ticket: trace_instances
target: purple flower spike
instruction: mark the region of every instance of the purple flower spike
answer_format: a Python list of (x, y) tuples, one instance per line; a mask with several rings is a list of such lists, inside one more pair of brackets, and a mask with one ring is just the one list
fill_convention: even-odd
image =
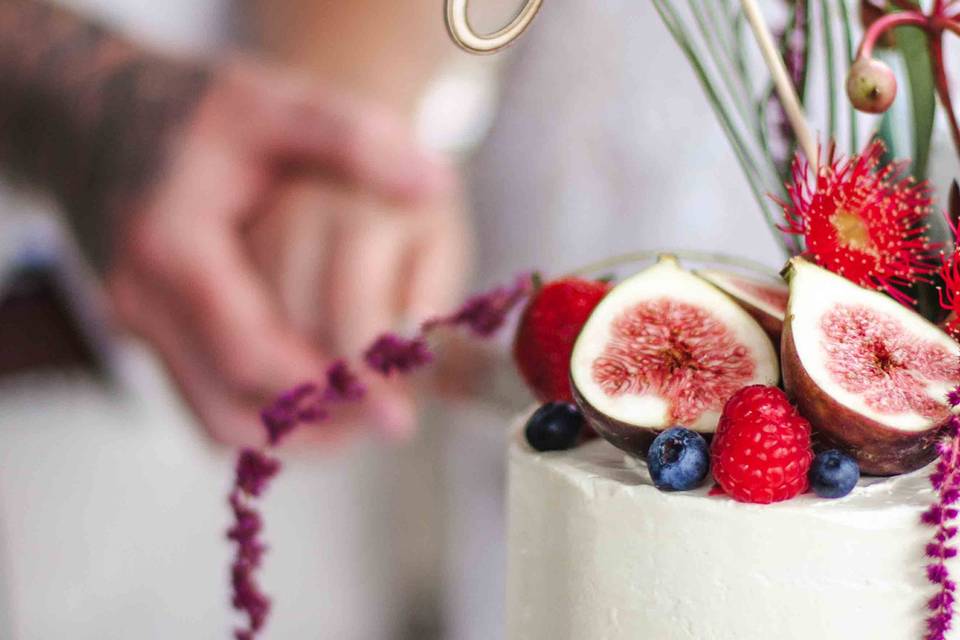
[(291, 409), (283, 407), (278, 404), (273, 406), (263, 409), (261, 413), (261, 421), (267, 432), (268, 438), (271, 445), (275, 445), (279, 442), (294, 429), (296, 425), (296, 415)]
[(320, 405), (319, 388), (313, 383), (300, 385), (292, 390), (281, 395), (276, 401), (261, 412), (261, 420), (267, 432), (270, 446), (276, 446), (300, 424), (306, 422), (317, 422), (326, 418), (327, 414)]
[[(953, 506), (960, 498), (960, 421), (953, 415), (943, 431), (943, 439), (938, 445), (937, 450), (940, 456), (936, 469), (930, 476), (931, 485), (937, 493), (937, 502), (921, 515), (922, 523), (937, 528), (932, 541), (926, 548), (926, 555), (933, 561), (925, 567), (928, 581), (938, 587), (938, 592), (927, 602), (931, 614), (927, 620), (927, 632), (924, 640), (945, 640), (947, 632), (951, 629), (955, 608), (956, 582), (951, 579), (947, 560), (957, 557), (957, 548), (946, 543), (957, 535), (957, 527), (952, 523), (958, 517), (958, 510)], [(952, 406), (957, 406), (960, 399), (960, 387), (948, 393), (948, 400)]]
[(451, 327), (466, 326), (476, 335), (484, 338), (489, 337), (502, 327), (511, 311), (528, 297), (533, 289), (533, 278), (529, 273), (518, 277), (512, 287), (500, 287), (471, 298), (455, 313), (428, 321), (423, 326), (423, 332), (428, 333), (437, 328), (445, 326)]
[(236, 465), (236, 479), (235, 486), (249, 496), (259, 497), (269, 482), (279, 471), (281, 466), (279, 461), (259, 451), (251, 449), (246, 449), (241, 452)]
[[(239, 454), (234, 485), (228, 498), (234, 521), (226, 536), (237, 545), (231, 570), (232, 606), (246, 616), (247, 625), (234, 631), (235, 640), (255, 640), (264, 626), (271, 608), (271, 601), (262, 591), (255, 576), (267, 547), (260, 540), (263, 527), (262, 517), (255, 507), (256, 499), (261, 497), (280, 468), (280, 462), (261, 451), (246, 448)], [(396, 373), (407, 373), (431, 362), (433, 357), (426, 340), (426, 333), (439, 326), (468, 326), (477, 336), (488, 337), (501, 327), (510, 311), (528, 296), (533, 287), (530, 275), (518, 278), (514, 287), (498, 289), (470, 300), (456, 313), (425, 324), (421, 334), (411, 339), (385, 334), (377, 339), (364, 354), (364, 360), (369, 367), (385, 376)], [(322, 385), (309, 383), (300, 385), (278, 397), (273, 404), (263, 409), (261, 417), (268, 439), (268, 447), (274, 447), (301, 425), (320, 422), (328, 417), (328, 404), (361, 401), (367, 393), (366, 387), (345, 361), (338, 360), (329, 367)]]
[(245, 503), (239, 492), (231, 493), (230, 503), (235, 516), (235, 524), (228, 532), (228, 537), (237, 544), (237, 551), (231, 570), (231, 582), (233, 593), (232, 606), (247, 616), (248, 624), (246, 629), (236, 629), (235, 638), (254, 638), (256, 634), (264, 625), (270, 609), (270, 601), (263, 593), (255, 578), (255, 572), (260, 565), (265, 546), (260, 542), (258, 537), (262, 529), (262, 518), (256, 510)]
[(960, 389), (956, 389), (948, 392), (948, 401), (951, 407), (955, 407), (960, 406)]
[(364, 358), (368, 366), (383, 375), (388, 376), (395, 371), (402, 373), (406, 373), (432, 362), (433, 356), (424, 338), (418, 337), (408, 340), (393, 334), (384, 334), (365, 352)]
[(327, 386), (324, 393), (324, 399), (333, 402), (349, 402), (362, 400), (366, 393), (366, 388), (355, 373), (350, 369), (345, 361), (339, 360), (331, 365), (327, 372)]

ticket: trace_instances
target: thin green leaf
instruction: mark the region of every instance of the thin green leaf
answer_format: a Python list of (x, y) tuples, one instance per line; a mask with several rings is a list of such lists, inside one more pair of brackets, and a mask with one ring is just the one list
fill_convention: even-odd
[(805, 27), (803, 35), (804, 37), (804, 56), (799, 84), (796, 88), (803, 106), (806, 106), (806, 101), (809, 76), (811, 47), (812, 43), (813, 31), (812, 27), (813, 13), (812, 0), (798, 0), (796, 4), (797, 6), (797, 11), (803, 10)]
[[(845, 50), (847, 61), (847, 70), (852, 64), (855, 58), (852, 22), (847, 0), (840, 0), (839, 4), (843, 30)], [(859, 141), (859, 135), (856, 112), (849, 100), (844, 100), (848, 114), (850, 131), (849, 137), (850, 145), (850, 154), (856, 154), (860, 150)]]
[[(828, 135), (830, 140), (834, 140), (836, 136), (838, 108), (837, 93), (836, 58), (834, 47), (834, 35), (832, 19), (833, 17), (829, 7), (831, 0), (820, 0), (821, 9), (820, 11), (822, 34), (825, 52), (824, 60), (826, 77), (828, 118)], [(846, 1), (842, 0), (841, 4)]]
[(774, 94), (774, 89), (772, 81), (768, 86), (767, 91), (756, 101), (757, 119), (760, 124), (759, 133), (760, 145), (764, 151), (764, 155), (767, 162), (770, 166), (775, 167), (779, 178), (777, 183), (778, 191), (781, 195), (786, 194), (783, 185), (789, 178), (790, 168), (789, 158), (782, 171), (774, 158), (770, 148), (771, 137), (770, 133), (768, 108)]
[[(811, 51), (813, 32), (812, 24), (813, 16), (812, 0), (797, 0), (793, 5), (793, 12), (790, 19), (792, 24), (796, 25), (798, 20), (802, 20), (803, 53), (796, 90), (802, 105), (808, 107), (807, 101)], [(797, 142), (793, 139), (790, 146), (788, 157), (793, 158), (797, 152)], [(790, 28), (781, 43), (781, 54), (785, 55), (786, 38), (790, 37)], [(783, 179), (787, 179), (789, 174), (789, 161), (785, 169)]]
[(926, 33), (917, 27), (901, 27), (896, 30), (897, 47), (903, 56), (907, 74), (912, 108), (912, 126), (913, 161), (912, 174), (918, 179), (926, 178), (936, 109), (936, 98), (933, 72), (928, 53), (929, 47)]
[(884, 114), (881, 119), (880, 125), (875, 135), (884, 142), (886, 149), (882, 161), (885, 165), (891, 162), (896, 158), (905, 155), (900, 149), (899, 143), (894, 133), (894, 117), (895, 113), (892, 108)]
[[(716, 69), (725, 86), (725, 91), (739, 111), (739, 115), (745, 125), (754, 126), (752, 119), (753, 114), (750, 105), (751, 94), (743, 75), (739, 72), (732, 52), (722, 40), (724, 22), (713, 12), (715, 0), (687, 0), (688, 7), (697, 25), (700, 36), (705, 44)], [(710, 7), (710, 17), (704, 15), (705, 7)]]
[(760, 170), (751, 157), (750, 150), (723, 100), (695, 48), (677, 13), (668, 0), (653, 0), (653, 4), (664, 23), (691, 64), (698, 79), (725, 132), (730, 140), (736, 156), (747, 178), (748, 184), (776, 240), (787, 255), (791, 252), (784, 236), (777, 226), (779, 221), (772, 211), (772, 204), (767, 195), (760, 177)]

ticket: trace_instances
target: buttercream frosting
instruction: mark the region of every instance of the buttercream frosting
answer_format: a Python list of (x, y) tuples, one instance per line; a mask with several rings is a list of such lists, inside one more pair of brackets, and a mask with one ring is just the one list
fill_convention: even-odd
[(925, 470), (893, 478), (865, 478), (848, 497), (829, 501), (810, 494), (775, 505), (749, 505), (709, 494), (711, 484), (687, 493), (664, 493), (654, 488), (645, 467), (601, 439), (567, 452), (536, 453), (517, 435), (509, 448), (508, 640), (919, 640), (924, 635), (925, 602), (936, 592), (926, 580), (924, 550), (933, 530), (920, 524), (920, 514), (935, 498)]

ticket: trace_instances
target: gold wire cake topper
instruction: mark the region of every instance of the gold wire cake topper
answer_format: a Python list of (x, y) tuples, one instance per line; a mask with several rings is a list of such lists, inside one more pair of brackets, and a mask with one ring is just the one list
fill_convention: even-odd
[[(751, 27), (769, 70), (801, 149), (815, 173), (819, 157), (816, 140), (810, 129), (799, 98), (787, 71), (781, 55), (774, 43), (774, 39), (755, 0), (741, 0), (745, 16)], [(479, 34), (473, 29), (468, 17), (469, 0), (445, 0), (445, 15), (448, 32), (455, 43), (467, 52), (478, 54), (487, 54), (496, 52), (510, 45), (526, 30), (542, 7), (543, 0), (527, 0), (512, 21), (500, 30), (489, 34)]]
[(471, 25), (468, 16), (468, 10), (469, 0), (446, 0), (446, 19), (447, 27), (451, 37), (458, 46), (469, 52), (479, 54), (493, 53), (509, 45), (514, 41), (526, 30), (541, 8), (543, 0), (527, 0), (515, 17), (507, 26), (491, 34), (478, 34)]

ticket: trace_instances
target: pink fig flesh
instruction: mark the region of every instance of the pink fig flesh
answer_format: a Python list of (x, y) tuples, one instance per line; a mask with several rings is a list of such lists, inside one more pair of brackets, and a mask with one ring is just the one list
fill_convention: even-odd
[(684, 426), (709, 436), (715, 429), (726, 400), (739, 389), (750, 384), (776, 384), (780, 376), (777, 355), (769, 339), (757, 322), (729, 297), (705, 281), (680, 267), (672, 257), (663, 257), (658, 264), (620, 283), (595, 309), (578, 338), (571, 361), (571, 380), (575, 399), (596, 431), (616, 446), (634, 455), (643, 456), (658, 433), (673, 426)]
[(936, 457), (936, 440), (950, 413), (945, 394), (960, 382), (960, 346), (925, 318), (882, 294), (863, 289), (841, 277), (796, 258), (789, 267), (791, 294), (784, 330), (781, 355), (785, 388), (803, 416), (812, 423), (817, 448), (840, 448), (858, 460), (863, 474), (887, 476), (920, 469)]

